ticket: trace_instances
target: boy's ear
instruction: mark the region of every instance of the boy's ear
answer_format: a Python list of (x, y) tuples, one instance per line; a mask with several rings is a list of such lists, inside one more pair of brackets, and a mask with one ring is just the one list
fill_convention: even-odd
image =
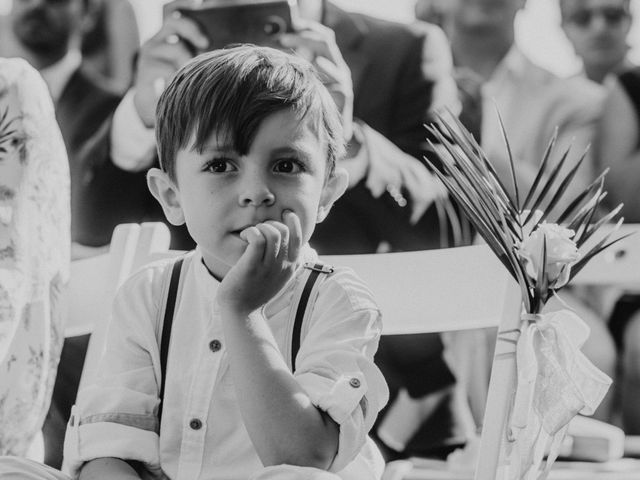
[(316, 223), (322, 222), (327, 216), (335, 201), (339, 199), (343, 195), (347, 188), (349, 180), (348, 173), (344, 168), (336, 166), (334, 173), (326, 181), (322, 193), (318, 209)]
[(149, 189), (152, 194), (160, 204), (167, 219), (172, 225), (181, 225), (185, 223), (184, 214), (180, 202), (180, 197), (178, 188), (165, 172), (157, 168), (151, 168), (147, 174), (147, 184)]

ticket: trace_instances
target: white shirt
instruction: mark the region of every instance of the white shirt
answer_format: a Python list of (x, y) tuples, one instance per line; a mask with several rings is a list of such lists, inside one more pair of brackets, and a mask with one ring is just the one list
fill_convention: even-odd
[[(141, 460), (157, 475), (159, 466), (172, 480), (219, 479), (246, 479), (262, 467), (242, 420), (235, 396), (219, 311), (213, 301), (219, 284), (204, 267), (197, 249), (185, 261), (172, 331), (160, 438), (158, 443), (157, 411), (160, 371), (158, 332), (165, 288), (173, 261), (167, 260), (146, 267), (129, 279), (117, 294), (97, 375), (80, 390), (70, 421), (65, 442), (65, 465), (74, 473), (84, 462), (101, 456)], [(388, 391), (383, 376), (373, 362), (381, 330), (381, 317), (369, 291), (349, 269), (337, 268), (318, 286), (314, 309), (303, 324), (301, 346), (297, 357), (295, 377), (317, 407), (327, 412), (340, 427), (339, 448), (331, 469), (343, 478), (357, 480), (374, 478), (369, 452), (363, 447), (378, 412), (387, 401)], [(290, 357), (292, 324), (305, 275), (302, 266), (290, 282), (256, 314), (266, 317), (285, 360)]]
[[(507, 153), (496, 112), (496, 106), (502, 117), (517, 168), (529, 168), (536, 171), (557, 126), (559, 131), (553, 162), (555, 163), (567, 147), (572, 143), (573, 147), (565, 170), (574, 165), (587, 146), (592, 142), (595, 126), (601, 115), (604, 95), (599, 86), (581, 78), (561, 78), (532, 63), (517, 47), (513, 46), (494, 72), (491, 78), (483, 87), (483, 115), (481, 141), (483, 149), (492, 162), (507, 162)], [(572, 198), (572, 193), (590, 183), (595, 177), (594, 168), (590, 160), (586, 159), (573, 181), (572, 190), (563, 198)]]
[(58, 101), (74, 72), (80, 67), (82, 59), (80, 51), (76, 49), (70, 49), (67, 53), (61, 60), (50, 66), (42, 69), (40, 73), (44, 79), (54, 103)]

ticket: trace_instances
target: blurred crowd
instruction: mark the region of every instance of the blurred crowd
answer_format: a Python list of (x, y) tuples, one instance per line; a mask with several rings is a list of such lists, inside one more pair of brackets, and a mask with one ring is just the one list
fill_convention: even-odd
[[(629, 59), (628, 35), (633, 21), (629, 0), (558, 0), (562, 29), (583, 66), (579, 74), (564, 79), (538, 66), (516, 43), (515, 20), (526, 0), (416, 0), (414, 23), (402, 24), (344, 10), (327, 0), (298, 0), (296, 30), (279, 38), (280, 48), (303, 56), (315, 65), (340, 109), (347, 134), (347, 157), (343, 162), (351, 177), (347, 191), (316, 229), (310, 243), (320, 254), (372, 253), (454, 247), (473, 243), (476, 234), (425, 162), (426, 157), (437, 165), (424, 125), (445, 110), (457, 116), (478, 141), (508, 186), (511, 174), (497, 111), (505, 125), (521, 188), (528, 189), (555, 131), (557, 156), (571, 145), (567, 172), (586, 149), (586, 159), (564, 198), (571, 199), (607, 169), (605, 205), (612, 208), (623, 202), (624, 221), (640, 224), (640, 68)], [(0, 279), (0, 454), (25, 455), (36, 433), (43, 428), (46, 464), (59, 468), (62, 461), (62, 440), (79, 381), (89, 336), (61, 339), (63, 320), (56, 300), (69, 268), (59, 266), (38, 277), (38, 300), (23, 301), (34, 293), (27, 285), (19, 295), (16, 276), (35, 275), (28, 270), (45, 268), (23, 263), (23, 239), (42, 234), (46, 221), (70, 228), (71, 238), (60, 237), (77, 257), (87, 248), (108, 246), (114, 226), (120, 223), (167, 220), (147, 189), (146, 171), (158, 163), (154, 132), (156, 103), (175, 71), (210, 46), (202, 26), (178, 12), (190, 0), (178, 0), (165, 4), (161, 29), (141, 44), (136, 14), (129, 0), (13, 0), (9, 13), (0, 17), (0, 57), (23, 59), (40, 73), (46, 87), (37, 80), (15, 79), (14, 71), (31, 78), (26, 63), (0, 60), (0, 269), (17, 273)], [(390, 386), (391, 400), (371, 432), (387, 459), (416, 455), (442, 457), (474, 436), (482, 427), (483, 395), (488, 377), (486, 355), (491, 349), (491, 333), (481, 332), (470, 339), (454, 335), (384, 336), (375, 359)], [(611, 305), (593, 300), (601, 297), (572, 288), (562, 296), (590, 326), (592, 335), (582, 351), (603, 371), (616, 379), (616, 386), (595, 416), (621, 426), (630, 434), (640, 434), (640, 295), (626, 292)], [(44, 223), (32, 224), (35, 233), (16, 234), (11, 220), (20, 210), (21, 189), (34, 189), (28, 169), (42, 169), (42, 142), (55, 143), (60, 134), (66, 148), (65, 167), (47, 177), (65, 201), (37, 197), (58, 212), (44, 212)], [(488, 346), (473, 353), (477, 359), (455, 362), (445, 352), (469, 341)], [(173, 249), (191, 249), (195, 245), (185, 227), (169, 224)], [(46, 96), (44, 108), (21, 104), (25, 87)], [(43, 120), (52, 103), (57, 122), (34, 129), (28, 118)], [(47, 324), (41, 330), (15, 334), (26, 320)], [(410, 428), (398, 429), (398, 413), (414, 412)], [(50, 245), (40, 244), (30, 247), (57, 258)], [(48, 147), (52, 161), (64, 157), (57, 145)], [(22, 390), (10, 386), (19, 375), (28, 382)], [(34, 358), (47, 359), (33, 369)], [(58, 136), (44, 132), (59, 129)]]

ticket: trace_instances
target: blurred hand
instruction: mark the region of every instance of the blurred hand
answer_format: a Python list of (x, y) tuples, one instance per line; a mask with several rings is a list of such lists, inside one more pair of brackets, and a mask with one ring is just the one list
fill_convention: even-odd
[(343, 58), (336, 41), (333, 30), (316, 22), (300, 20), (298, 32), (281, 35), (280, 42), (283, 47), (294, 49), (297, 53), (311, 62), (316, 67), (325, 86), (332, 96), (342, 116), (345, 140), (349, 140), (352, 136), (353, 108), (353, 88), (350, 70)]
[(387, 191), (395, 198), (397, 203), (402, 206), (402, 189), (406, 190), (412, 203), (411, 223), (415, 224), (437, 198), (446, 198), (448, 194), (445, 186), (417, 159), (405, 153), (383, 136), (366, 125), (363, 129), (369, 157), (369, 169), (366, 184), (373, 196), (377, 198)]
[(248, 243), (245, 251), (238, 261), (225, 276), (217, 292), (217, 301), (221, 307), (243, 318), (269, 301), (286, 283), (293, 276), (302, 244), (302, 230), (299, 218), (294, 212), (288, 210), (283, 213), (281, 222), (272, 220), (249, 227), (242, 231), (241, 238)]
[(196, 23), (181, 16), (175, 9), (183, 5), (192, 4), (191, 0), (177, 0), (165, 5), (165, 20), (157, 33), (142, 45), (138, 55), (136, 73), (134, 84), (135, 93), (134, 98), (134, 104), (139, 115), (146, 126), (150, 128), (155, 127), (155, 112), (158, 99), (176, 72), (181, 67), (197, 54), (205, 50), (209, 43), (207, 38), (200, 30)]

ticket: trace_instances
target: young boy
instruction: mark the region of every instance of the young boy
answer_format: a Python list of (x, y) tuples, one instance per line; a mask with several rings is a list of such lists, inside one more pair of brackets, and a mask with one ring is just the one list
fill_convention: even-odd
[(69, 424), (65, 444), (65, 463), (71, 474), (86, 478), (248, 479), (255, 475), (266, 478), (307, 478), (330, 471), (347, 480), (380, 478), (380, 457), (366, 435), (387, 399), (386, 383), (373, 361), (381, 329), (380, 314), (368, 290), (351, 271), (338, 268), (320, 273), (299, 332), (293, 331), (296, 313), (315, 253), (307, 246), (316, 223), (323, 220), (348, 183), (346, 173), (336, 165), (344, 150), (340, 117), (331, 97), (307, 62), (270, 48), (243, 46), (200, 55), (179, 71), (158, 102), (156, 134), (162, 169), (150, 169), (148, 186), (172, 224), (185, 223), (199, 247), (184, 257), (175, 307), (164, 380), (162, 375), (160, 347), (167, 293), (175, 259), (148, 265), (128, 280), (116, 298), (98, 372), (80, 391)]

